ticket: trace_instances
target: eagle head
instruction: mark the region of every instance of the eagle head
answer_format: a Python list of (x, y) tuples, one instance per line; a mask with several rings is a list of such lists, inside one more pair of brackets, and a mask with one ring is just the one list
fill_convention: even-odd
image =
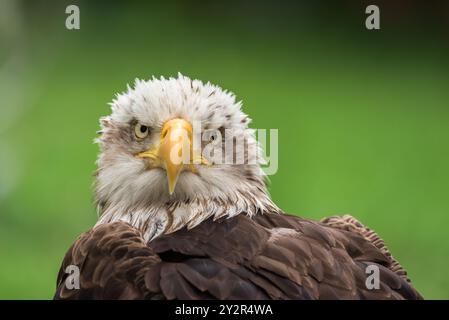
[(241, 109), (241, 102), (237, 102), (233, 94), (216, 86), (178, 74), (177, 78), (154, 78), (148, 81), (136, 80), (133, 88), (129, 86), (126, 92), (117, 95), (111, 104), (112, 114), (100, 119), (101, 128), (99, 137), (100, 153), (97, 163), (96, 184), (96, 198), (100, 213), (99, 224), (122, 219), (143, 230), (149, 239), (163, 232), (172, 232), (184, 226), (191, 228), (209, 217), (231, 216), (244, 212), (250, 215), (260, 211), (276, 209), (268, 194), (261, 166), (264, 162), (253, 131), (247, 127), (251, 120)]

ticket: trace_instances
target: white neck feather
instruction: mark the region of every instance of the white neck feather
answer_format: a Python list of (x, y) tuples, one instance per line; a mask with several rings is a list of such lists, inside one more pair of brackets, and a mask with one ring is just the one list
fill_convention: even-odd
[(236, 199), (219, 199), (197, 200), (186, 202), (163, 203), (142, 208), (126, 208), (120, 204), (113, 205), (103, 209), (103, 211), (96, 224), (97, 225), (119, 221), (127, 222), (137, 229), (141, 230), (143, 238), (147, 241), (151, 241), (158, 236), (174, 232), (184, 227), (191, 229), (211, 217), (215, 220), (224, 217), (230, 218), (242, 213), (251, 216), (258, 213), (270, 212), (277, 213), (282, 211), (275, 205), (267, 194), (261, 192), (257, 195), (241, 195)]

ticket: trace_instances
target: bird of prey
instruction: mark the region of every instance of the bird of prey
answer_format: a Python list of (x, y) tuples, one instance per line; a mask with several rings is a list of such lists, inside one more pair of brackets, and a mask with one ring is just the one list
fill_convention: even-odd
[[(264, 161), (259, 152), (248, 152), (249, 147), (258, 145), (253, 130), (248, 129), (249, 119), (233, 94), (214, 85), (191, 79), (180, 74), (175, 78), (138, 81), (113, 100), (111, 114), (100, 119), (101, 128), (97, 141), (100, 147), (96, 173), (95, 194), (99, 215), (96, 225), (78, 237), (65, 255), (58, 276), (54, 299), (422, 299), (421, 295), (414, 289), (404, 269), (393, 257), (380, 237), (351, 216), (334, 216), (318, 222), (285, 213), (273, 202), (267, 190), (266, 178), (261, 168)], [(221, 161), (226, 153), (235, 156), (241, 154), (244, 160), (237, 163)], [(78, 286), (68, 285), (73, 267), (78, 269)], [(195, 148), (195, 138), (199, 131), (200, 141)], [(245, 144), (232, 143), (243, 137)], [(230, 151), (224, 148), (231, 143)], [(208, 147), (210, 152), (201, 152)]]

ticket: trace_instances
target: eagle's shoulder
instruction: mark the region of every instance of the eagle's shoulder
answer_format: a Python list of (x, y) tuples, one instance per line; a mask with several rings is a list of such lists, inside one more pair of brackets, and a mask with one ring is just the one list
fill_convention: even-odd
[[(339, 270), (340, 278), (333, 283), (338, 287), (344, 286), (351, 287), (357, 291), (345, 296), (353, 298), (384, 299), (422, 299), (421, 295), (414, 289), (404, 269), (392, 256), (382, 239), (372, 230), (364, 226), (353, 217), (347, 215), (342, 217), (336, 216), (325, 219), (319, 222), (288, 214), (266, 214), (255, 217), (256, 221), (263, 226), (272, 230), (283, 228), (296, 230), (297, 234), (292, 234), (287, 241), (295, 242), (304, 241), (316, 250), (309, 257), (303, 255), (302, 259), (310, 259), (319, 258), (321, 266), (325, 262), (333, 260), (336, 264), (331, 263), (331, 267), (327, 269), (327, 273), (320, 280), (312, 275), (321, 268), (307, 267), (303, 270), (317, 280), (319, 288), (323, 288), (323, 283), (328, 282), (333, 276), (332, 268)], [(378, 267), (380, 271), (381, 288), (377, 290), (369, 290), (366, 285), (367, 269), (371, 264)], [(345, 298), (344, 291), (330, 298)], [(320, 298), (327, 296), (326, 292), (320, 292)], [(346, 278), (345, 272), (349, 272)]]
[(388, 266), (390, 270), (391, 270), (408, 281), (410, 282), (410, 280), (407, 276), (407, 273), (405, 269), (392, 255), (390, 251), (386, 245), (383, 239), (373, 230), (369, 228), (364, 225), (357, 219), (350, 215), (345, 215), (341, 216), (333, 216), (321, 219), (322, 223), (331, 227), (343, 230), (360, 235), (371, 243), (375, 246), (388, 258), (389, 262)]
[[(140, 232), (127, 223), (123, 222), (114, 222), (100, 225), (80, 235), (66, 253), (58, 274), (56, 291), (54, 299), (144, 299), (144, 278), (146, 271), (160, 260), (145, 243)], [(78, 276), (78, 272), (73, 273), (74, 267), (79, 271), (79, 279), (69, 278), (69, 276)], [(75, 286), (75, 282), (68, 285), (68, 283), (75, 280), (79, 287)]]

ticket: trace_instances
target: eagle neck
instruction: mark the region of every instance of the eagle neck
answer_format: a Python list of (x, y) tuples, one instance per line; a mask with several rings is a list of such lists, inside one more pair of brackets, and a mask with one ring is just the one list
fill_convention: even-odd
[(172, 233), (182, 228), (192, 229), (212, 216), (214, 220), (224, 217), (230, 218), (240, 214), (246, 214), (250, 216), (260, 213), (267, 212), (282, 212), (265, 193), (263, 196), (249, 198), (244, 196), (233, 199), (197, 199), (189, 201), (179, 201), (160, 203), (154, 203), (144, 206), (139, 206), (127, 207), (122, 204), (108, 205), (100, 209), (101, 214), (95, 226), (108, 223), (119, 221), (127, 222), (137, 229), (141, 231), (143, 237), (146, 241), (150, 241), (163, 234), (167, 234)]

